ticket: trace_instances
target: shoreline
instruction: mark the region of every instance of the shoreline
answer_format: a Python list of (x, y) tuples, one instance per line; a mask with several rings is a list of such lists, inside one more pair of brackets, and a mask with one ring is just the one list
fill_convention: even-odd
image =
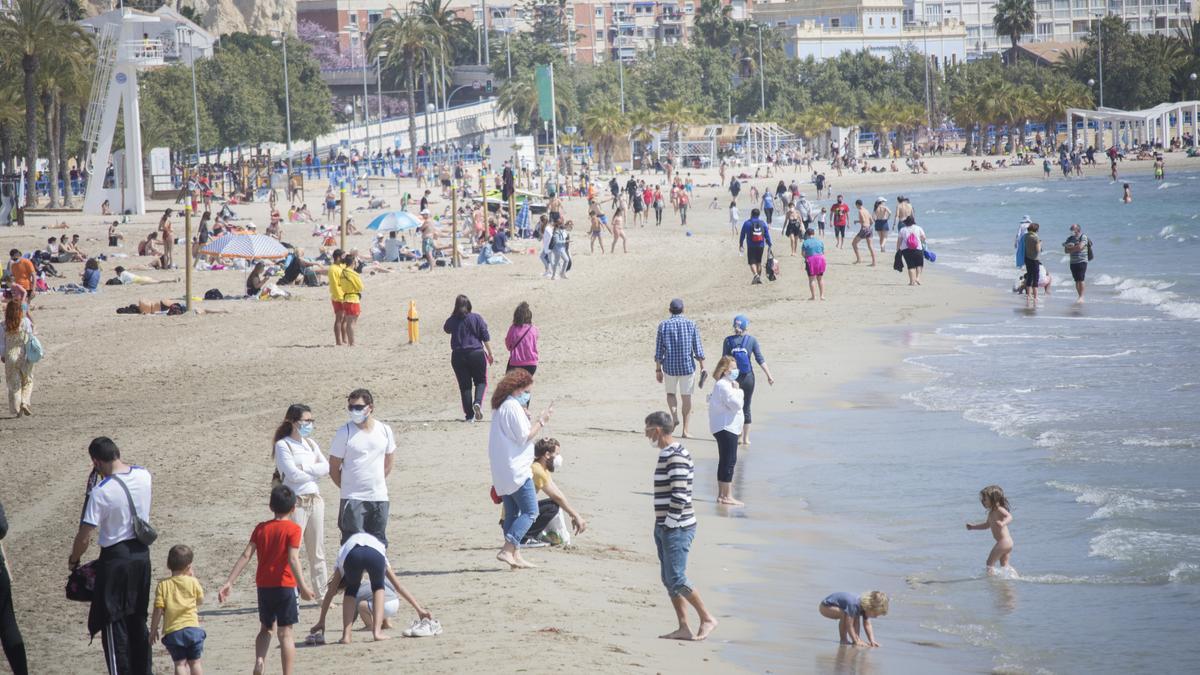
[[(733, 315), (747, 312), (778, 380), (774, 391), (761, 384), (755, 406), (772, 421), (794, 405), (804, 410), (893, 360), (896, 347), (874, 332), (881, 326), (921, 326), (972, 308), (984, 292), (935, 267), (925, 287), (910, 290), (887, 264), (877, 271), (850, 264), (849, 251), (830, 251), (829, 301), (809, 304), (803, 270), (785, 252), (781, 281), (751, 289), (744, 265), (725, 232), (725, 211), (695, 208), (689, 238), (667, 212), (664, 227), (627, 227), (633, 253), (588, 256), (585, 237), (575, 236), (576, 269), (566, 283), (541, 279), (533, 256), (513, 255), (515, 265), (418, 273), (405, 270), (367, 277), (360, 347), (350, 351), (329, 346), (326, 289), (297, 289), (295, 300), (202, 303), (231, 312), (226, 316), (117, 317), (112, 309), (144, 297), (176, 296), (181, 286), (103, 288), (96, 296), (45, 295), (33, 315), (48, 352), (35, 377), (34, 418), (0, 423), (0, 466), (32, 489), (3, 491), (12, 529), (5, 544), (21, 582), (15, 587), (18, 616), (34, 664), (101, 658), (81, 635), (86, 608), (62, 600), (60, 560), (69, 547), (86, 471), (85, 443), (95, 434), (113, 435), (131, 459), (155, 471), (154, 523), (166, 544), (189, 542), (197, 551), (197, 573), (211, 596), (256, 522), (266, 518), (269, 432), (288, 403), (307, 401), (320, 419), (317, 436), (323, 447), (344, 416), (342, 396), (353, 386), (369, 386), (380, 400), (379, 415), (402, 435), (391, 489), (390, 558), (413, 592), (441, 618), (447, 633), (434, 640), (359, 643), (350, 649), (301, 649), (297, 661), (302, 670), (385, 672), (401, 664), (435, 673), (554, 661), (595, 672), (730, 672), (725, 645), (753, 641), (757, 626), (732, 605), (739, 583), (750, 582), (755, 537), (734, 518), (720, 518), (711, 502), (715, 445), (707, 434), (706, 406), (698, 400), (693, 414), (699, 529), (690, 572), (722, 622), (709, 644), (673, 644), (654, 637), (673, 623), (654, 557), (648, 484), (654, 456), (639, 435), (644, 414), (665, 407), (651, 364), (654, 330), (672, 296), (683, 296), (705, 339), (710, 370)], [(557, 400), (550, 434), (562, 439), (567, 463), (557, 480), (591, 524), (572, 549), (530, 552), (541, 568), (530, 574), (501, 571), (490, 558), (498, 545), (494, 508), (487, 498), (486, 427), (455, 422), (457, 398), (439, 325), (456, 292), (466, 292), (489, 321), (495, 343), (517, 301), (528, 298), (543, 334), (543, 358), (532, 408)], [(244, 579), (228, 605), (200, 610), (211, 641), (204, 660), (219, 673), (249, 664), (254, 621), (253, 585)], [(405, 345), (403, 309), (415, 298), (427, 328), (419, 345)], [(244, 272), (202, 272), (194, 289), (238, 287)], [(50, 235), (34, 226), (0, 230), (0, 237), (26, 248)], [(149, 214), (127, 226), (126, 252), (151, 227)], [(101, 238), (103, 228), (78, 215), (72, 231)], [(326, 517), (327, 558), (336, 548), (336, 529)], [(262, 224), (265, 204), (239, 207)], [(165, 547), (152, 553), (156, 578), (162, 575)], [(698, 187), (696, 205), (724, 191)], [(583, 200), (567, 200), (568, 216), (581, 216)], [(315, 617), (311, 603), (303, 604), (301, 630)], [(905, 190), (925, 188), (919, 176), (892, 174), (912, 181)], [(327, 506), (338, 498), (334, 486), (322, 483)], [(62, 265), (73, 278), (80, 265)], [(762, 443), (749, 452), (770, 455)]]

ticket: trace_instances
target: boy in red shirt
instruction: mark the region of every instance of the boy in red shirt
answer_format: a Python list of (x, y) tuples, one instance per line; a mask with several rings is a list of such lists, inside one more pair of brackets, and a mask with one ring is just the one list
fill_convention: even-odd
[(271, 489), (270, 506), (275, 519), (259, 523), (254, 530), (246, 548), (218, 593), (219, 602), (224, 603), (230, 593), (232, 585), (257, 551), (259, 561), (256, 577), (259, 615), (261, 627), (256, 640), (256, 654), (255, 673), (263, 673), (273, 629), (278, 628), (283, 674), (292, 675), (295, 650), (291, 627), (298, 622), (298, 604), (296, 593), (298, 585), (301, 599), (312, 600), (314, 595), (300, 570), (299, 549), (302, 538), (302, 529), (288, 518), (296, 506), (296, 496), (290, 488), (280, 485)]

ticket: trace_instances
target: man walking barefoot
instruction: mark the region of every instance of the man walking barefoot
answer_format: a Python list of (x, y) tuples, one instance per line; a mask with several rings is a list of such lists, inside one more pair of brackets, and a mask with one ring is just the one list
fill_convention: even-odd
[[(696, 384), (696, 362), (699, 362), (702, 383), (704, 372), (704, 353), (697, 326), (683, 315), (684, 305), (682, 299), (674, 298), (669, 303), (670, 317), (660, 323), (657, 330), (655, 356), (657, 381), (665, 385), (667, 402), (673, 419), (677, 425), (682, 420), (682, 436), (688, 439), (692, 397)], [(677, 394), (682, 400), (682, 412), (677, 405)]]
[[(696, 521), (692, 504), (692, 492), (694, 466), (689, 452), (672, 437), (673, 420), (669, 413), (660, 411), (649, 414), (645, 420), (645, 435), (659, 454), (654, 476), (655, 539), (662, 581), (668, 592), (678, 623), (677, 630), (660, 636), (660, 638), (689, 641), (705, 640), (718, 625), (717, 619), (709, 613), (697, 592), (686, 577), (687, 558), (695, 533)], [(698, 631), (693, 634), (688, 623), (687, 608), (688, 603), (694, 608), (700, 621)]]

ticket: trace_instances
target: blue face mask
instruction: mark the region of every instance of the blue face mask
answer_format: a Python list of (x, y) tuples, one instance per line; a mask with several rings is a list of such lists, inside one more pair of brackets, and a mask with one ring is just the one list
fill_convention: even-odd
[(301, 437), (308, 437), (312, 435), (314, 428), (314, 423), (310, 421), (299, 422), (298, 430)]
[(531, 397), (531, 393), (527, 391), (521, 393), (514, 396), (514, 397), (523, 407), (527, 407), (530, 401)]

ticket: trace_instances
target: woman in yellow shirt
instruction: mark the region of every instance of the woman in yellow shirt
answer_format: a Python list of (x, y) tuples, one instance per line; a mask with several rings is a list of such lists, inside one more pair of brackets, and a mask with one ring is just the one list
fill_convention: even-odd
[(343, 325), (343, 330), (345, 342), (348, 346), (354, 346), (354, 326), (361, 312), (361, 294), (363, 289), (362, 278), (356, 270), (358, 259), (357, 251), (352, 250), (343, 257), (342, 261), (343, 265), (339, 271), (339, 287), (342, 294), (342, 305), (344, 314)]

